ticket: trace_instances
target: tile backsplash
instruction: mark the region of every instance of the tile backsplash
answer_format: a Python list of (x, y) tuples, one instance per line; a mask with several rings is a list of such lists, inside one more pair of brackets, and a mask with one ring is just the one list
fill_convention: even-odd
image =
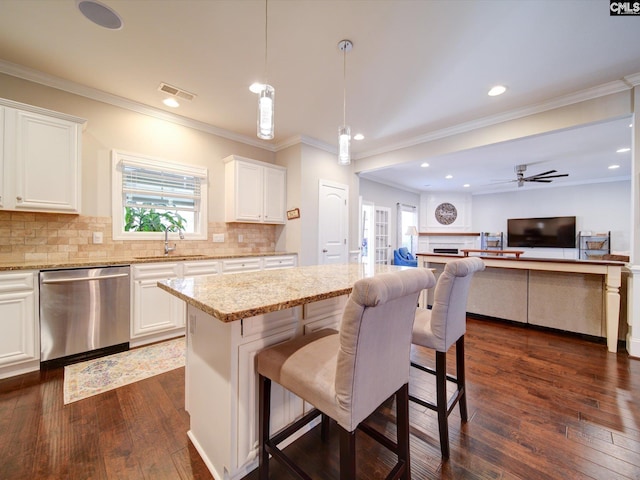
[[(17, 262), (63, 261), (76, 259), (163, 255), (164, 243), (160, 240), (113, 240), (111, 217), (94, 217), (78, 215), (0, 211), (0, 263)], [(203, 254), (207, 255), (248, 254), (273, 253), (275, 246), (276, 226), (270, 225), (212, 222), (208, 226), (207, 240), (175, 240), (170, 242), (178, 244), (174, 254), (183, 255)], [(212, 234), (224, 234), (224, 243), (212, 243)], [(93, 244), (93, 236), (95, 232), (102, 233), (103, 244)], [(237, 241), (241, 235), (243, 242)]]

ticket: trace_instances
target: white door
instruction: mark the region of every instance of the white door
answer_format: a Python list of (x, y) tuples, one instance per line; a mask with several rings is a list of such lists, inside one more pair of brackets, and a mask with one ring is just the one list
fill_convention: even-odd
[(390, 209), (385, 207), (375, 207), (375, 264), (390, 264), (390, 252), (391, 246), (389, 232)]
[(348, 263), (348, 186), (331, 182), (324, 180), (320, 180), (319, 187), (319, 249), (319, 264)]

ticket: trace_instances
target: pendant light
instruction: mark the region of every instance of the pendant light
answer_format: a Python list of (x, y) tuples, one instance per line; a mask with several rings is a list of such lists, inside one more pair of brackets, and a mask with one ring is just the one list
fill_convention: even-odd
[(353, 47), (351, 40), (343, 40), (339, 42), (338, 47), (343, 53), (343, 123), (338, 130), (338, 146), (339, 150), (338, 155), (338, 165), (350, 165), (351, 161), (351, 154), (350, 150), (351, 144), (351, 134), (350, 127), (346, 123), (346, 53), (350, 52)]
[(268, 26), (268, 0), (265, 0), (265, 50), (264, 73), (264, 83), (259, 93), (257, 128), (257, 135), (259, 139), (270, 140), (274, 138), (274, 134), (275, 128), (274, 123), (275, 91), (273, 87), (267, 83), (267, 78)]

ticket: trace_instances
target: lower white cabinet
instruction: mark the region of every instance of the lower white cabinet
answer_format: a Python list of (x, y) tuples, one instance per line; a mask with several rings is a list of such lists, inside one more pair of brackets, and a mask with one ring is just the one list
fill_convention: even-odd
[[(215, 260), (194, 260), (179, 262), (162, 262), (131, 265), (132, 286), (131, 290), (132, 300), (131, 330), (130, 345), (134, 347), (184, 335), (186, 303), (158, 287), (157, 282), (162, 280), (189, 277), (258, 271), (263, 269), (295, 267), (297, 263), (297, 255), (277, 255), (260, 257), (244, 257)], [(247, 324), (246, 328), (257, 328), (255, 322)]]
[[(256, 467), (258, 460), (258, 378), (255, 368), (255, 356), (263, 349), (311, 332), (311, 326), (324, 322), (333, 326), (339, 323), (347, 296), (345, 296), (247, 318), (237, 321), (225, 323), (190, 305), (187, 310), (188, 318), (186, 380), (186, 407), (190, 417), (189, 437), (215, 478), (238, 480), (244, 477)], [(271, 392), (271, 430), (272, 434), (301, 417), (310, 407), (300, 398), (273, 382)], [(303, 428), (298, 435), (305, 434), (309, 430)], [(295, 436), (286, 442), (294, 441)]]
[[(238, 376), (237, 380), (238, 392), (238, 404), (242, 413), (237, 417), (237, 455), (235, 468), (240, 469), (248, 463), (254, 462), (258, 456), (259, 441), (258, 434), (258, 377), (255, 371), (255, 355), (265, 348), (293, 339), (296, 333), (296, 329), (289, 329), (250, 341), (238, 346)], [(271, 409), (273, 413), (271, 417), (270, 433), (272, 434), (291, 423), (301, 416), (303, 412), (303, 401), (298, 397), (273, 381), (271, 391)]]
[(39, 339), (39, 330), (37, 306), (37, 272), (29, 271), (0, 273), (0, 337), (0, 378), (3, 378), (39, 369), (40, 354)]
[(262, 270), (262, 259), (258, 257), (252, 257), (250, 258), (241, 258), (227, 259), (222, 261), (222, 274), (245, 272), (256, 271)]
[(339, 330), (343, 312), (349, 295), (342, 295), (344, 296), (335, 297), (303, 305), (303, 312), (304, 324), (303, 329), (304, 335), (309, 334), (321, 329), (328, 328)]
[(137, 346), (177, 336), (184, 335), (185, 309), (185, 303), (176, 297), (169, 294), (157, 286), (157, 281), (178, 278), (180, 274), (180, 263), (161, 262), (163, 263), (132, 265), (132, 309), (130, 346)]

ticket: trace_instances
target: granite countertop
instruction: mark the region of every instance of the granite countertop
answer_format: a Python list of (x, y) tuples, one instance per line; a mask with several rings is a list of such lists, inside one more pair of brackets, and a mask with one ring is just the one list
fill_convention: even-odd
[(409, 268), (389, 265), (378, 265), (371, 267), (361, 264), (334, 264), (309, 266), (216, 276), (192, 277), (159, 281), (158, 286), (185, 301), (189, 304), (215, 317), (222, 322), (230, 322), (257, 315), (285, 309), (304, 304), (350, 293), (353, 285), (357, 280), (381, 273)]
[(6, 263), (0, 263), (0, 271), (25, 270), (42, 270), (68, 268), (88, 267), (122, 265), (127, 265), (162, 262), (183, 261), (218, 260), (224, 259), (257, 257), (287, 255), (295, 255), (295, 253), (289, 252), (271, 252), (267, 253), (228, 254), (214, 255), (181, 255), (179, 254), (171, 255), (116, 257), (72, 259), (63, 261), (8, 262)]

